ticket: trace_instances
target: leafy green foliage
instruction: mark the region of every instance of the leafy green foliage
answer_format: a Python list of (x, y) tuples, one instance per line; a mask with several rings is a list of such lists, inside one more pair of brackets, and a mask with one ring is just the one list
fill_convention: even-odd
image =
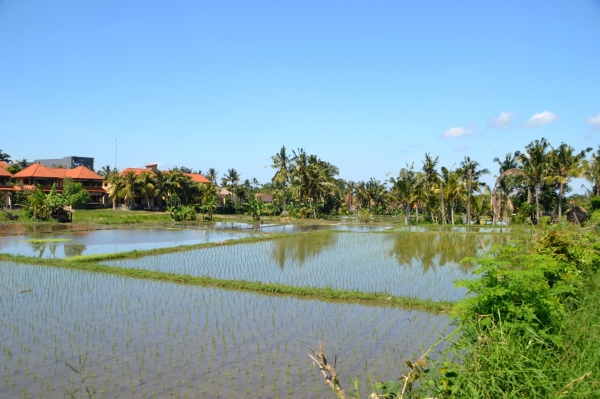
[(84, 205), (90, 201), (90, 195), (83, 187), (81, 183), (74, 182), (70, 179), (65, 179), (63, 189), (62, 195), (66, 204), (66, 205), (77, 206)]
[(265, 210), (265, 205), (261, 196), (258, 200), (252, 197), (247, 200), (245, 204), (246, 214), (251, 216), (254, 221), (260, 221), (261, 217)]

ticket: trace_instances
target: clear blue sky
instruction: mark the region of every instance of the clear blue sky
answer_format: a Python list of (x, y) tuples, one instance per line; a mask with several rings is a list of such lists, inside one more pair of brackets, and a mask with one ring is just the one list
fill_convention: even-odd
[(363, 1), (272, 1), (60, 1), (0, 0), (0, 148), (15, 159), (56, 158), (69, 155), (94, 156), (97, 168), (115, 162), (115, 139), (118, 139), (118, 168), (158, 162), (164, 168), (183, 165), (198, 170), (235, 168), (246, 178), (267, 182), (272, 176), (270, 157), (284, 144), (289, 150), (302, 147), (339, 167), (341, 178), (358, 180), (397, 174), (400, 168), (413, 161), (419, 169), (425, 152), (440, 156), (441, 163), (449, 167), (468, 155), (495, 172), (492, 158), (522, 149), (529, 141), (545, 137), (557, 146), (562, 140), (579, 149), (600, 145), (600, 1)]

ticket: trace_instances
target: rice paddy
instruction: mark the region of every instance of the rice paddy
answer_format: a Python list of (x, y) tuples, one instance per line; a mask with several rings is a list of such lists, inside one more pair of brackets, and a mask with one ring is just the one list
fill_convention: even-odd
[[(445, 310), (465, 293), (453, 287), (456, 279), (472, 278), (473, 265), (462, 259), (482, 253), (493, 245), (508, 243), (510, 236), (496, 227), (484, 229), (407, 229), (343, 224), (323, 227), (305, 226), (311, 233), (273, 235), (264, 224), (257, 240), (207, 246), (201, 249), (175, 246), (256, 236), (256, 230), (212, 226), (213, 230), (185, 229), (145, 229), (107, 230), (53, 235), (48, 239), (73, 241), (23, 242), (23, 237), (0, 237), (0, 252), (30, 256), (18, 262), (0, 259), (0, 353), (3, 381), (0, 386), (0, 397), (45, 398), (82, 397), (108, 397), (165, 398), (218, 398), (222, 397), (295, 398), (331, 397), (318, 370), (312, 370), (306, 350), (322, 341), (330, 358), (335, 354), (343, 378), (359, 376), (383, 381), (400, 377), (406, 359), (415, 359), (450, 328), (446, 315), (408, 309)], [(140, 252), (111, 256), (118, 251), (153, 249), (161, 255)]]
[(376, 380), (397, 377), (405, 358), (414, 358), (448, 328), (445, 316), (396, 309), (317, 301), (177, 285), (76, 271), (3, 262), (0, 306), (3, 316), (0, 323), (3, 382), (0, 386), (0, 397), (67, 397), (66, 392), (78, 392), (77, 397), (87, 397), (86, 388), (97, 397), (181, 398), (226, 397), (280, 397), (309, 398), (328, 395), (321, 376), (313, 370), (306, 354), (308, 347), (323, 342), (349, 376), (363, 375), (366, 368)]
[(188, 245), (217, 242), (248, 237), (250, 235), (239, 232), (192, 229), (186, 229), (148, 228), (146, 229), (117, 229), (75, 232), (68, 234), (63, 234), (25, 239), (21, 236), (6, 236), (0, 238), (0, 252), (16, 255), (44, 258), (60, 258), (96, 254), (105, 254), (138, 250), (146, 250), (184, 245)]
[[(132, 259), (109, 261), (104, 264), (122, 267), (225, 279), (264, 282), (306, 287), (324, 287), (363, 292), (380, 292), (392, 295), (442, 301), (454, 301), (464, 296), (464, 290), (454, 288), (454, 281), (471, 277), (472, 264), (459, 262), (466, 256), (474, 256), (482, 251), (477, 237), (461, 234), (447, 235), (389, 234), (373, 234), (321, 232), (313, 234), (288, 236), (261, 242), (209, 248)], [(489, 246), (501, 242), (506, 236), (488, 235), (481, 238)]]

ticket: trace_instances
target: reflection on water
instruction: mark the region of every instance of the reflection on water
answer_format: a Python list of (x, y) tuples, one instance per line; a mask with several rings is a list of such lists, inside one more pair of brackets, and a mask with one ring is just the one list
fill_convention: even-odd
[(0, 223), (0, 236), (7, 235), (29, 235), (53, 233), (70, 232), (84, 231), (97, 229), (100, 227), (75, 224), (66, 223), (68, 224), (48, 223), (5, 223), (7, 224)]
[[(388, 233), (384, 234), (344, 233), (325, 231), (303, 236), (286, 236), (267, 241), (224, 246), (153, 256), (104, 262), (115, 266), (198, 276), (207, 276), (220, 279), (255, 281), (300, 286), (325, 287), (366, 292), (381, 292), (393, 295), (426, 299), (455, 301), (463, 297), (466, 290), (454, 288), (454, 281), (471, 277), (472, 266), (460, 265), (461, 258), (477, 253), (476, 237), (471, 237), (472, 241), (463, 242), (452, 238), (443, 238), (444, 234)], [(440, 252), (444, 247), (454, 246), (452, 252), (436, 253), (435, 244)]]
[(512, 238), (507, 235), (492, 234), (482, 235), (452, 234), (423, 234), (400, 233), (388, 235), (394, 238), (394, 242), (390, 255), (395, 257), (400, 265), (416, 265), (426, 271), (431, 268), (449, 265), (458, 267), (465, 273), (470, 272), (477, 266), (471, 262), (460, 262), (466, 257), (473, 257), (480, 256), (483, 251), (478, 236), (487, 250), (493, 246), (507, 244)]
[(257, 223), (253, 224), (236, 222), (215, 222), (209, 227), (218, 230), (249, 230), (257, 232), (274, 233), (293, 233), (317, 231), (340, 231), (363, 232), (377, 232), (386, 230), (392, 228), (388, 226), (374, 225), (352, 224), (347, 223), (345, 224), (265, 224)]
[(316, 235), (303, 235), (286, 237), (285, 239), (274, 240), (272, 247), (272, 257), (282, 270), (286, 264), (297, 264), (301, 266), (309, 259), (314, 257), (325, 249), (335, 244), (338, 236), (330, 233), (325, 233)]
[(86, 254), (101, 254), (160, 248), (223, 241), (248, 237), (248, 234), (230, 231), (223, 231), (188, 229), (166, 229), (121, 229), (75, 232), (68, 234), (56, 234), (39, 236), (35, 238), (48, 239), (64, 239), (66, 242), (33, 242), (25, 241), (33, 236), (0, 236), (0, 252), (18, 255), (46, 258), (60, 258)]
[(530, 233), (532, 230), (523, 226), (513, 227), (484, 225), (486, 226), (458, 226), (446, 225), (442, 226), (438, 225), (417, 226), (411, 225), (409, 226), (404, 226), (396, 227), (394, 231), (401, 232), (405, 232), (426, 233), (430, 232), (449, 233), (496, 233), (500, 234), (505, 233), (513, 234)]

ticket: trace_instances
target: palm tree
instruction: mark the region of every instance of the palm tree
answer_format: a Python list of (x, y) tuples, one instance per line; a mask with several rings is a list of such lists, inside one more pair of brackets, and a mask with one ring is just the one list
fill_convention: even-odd
[(290, 169), (290, 159), (286, 152), (285, 146), (282, 146), (279, 152), (275, 155), (271, 157), (273, 163), (272, 168), (276, 169), (276, 172), (272, 179), (273, 184), (278, 188), (282, 189), (283, 197), (283, 212), (287, 214), (286, 203), (286, 189), (291, 179), (292, 175)]
[(292, 162), (292, 169), (291, 173), (292, 177), (292, 182), (294, 186), (296, 196), (301, 203), (303, 203), (306, 197), (305, 188), (307, 185), (308, 163), (308, 156), (304, 149), (298, 149), (298, 152), (293, 150), (294, 155), (291, 160)]
[(591, 155), (591, 161), (584, 161), (584, 175), (586, 179), (592, 183), (592, 194), (596, 196), (600, 196), (600, 144), (598, 150)]
[(11, 163), (11, 158), (9, 154), (5, 153), (1, 150), (0, 151), (0, 161), (2, 161), (7, 163)]
[(496, 157), (493, 161), (499, 164), (499, 175), (496, 180), (494, 187), (491, 194), (492, 212), (494, 226), (498, 221), (502, 213), (503, 207), (507, 215), (508, 211), (514, 209), (510, 197), (510, 189), (509, 184), (506, 178), (516, 175), (524, 175), (524, 172), (519, 167), (519, 163), (517, 157), (507, 152), (503, 161)]
[(454, 211), (457, 201), (462, 193), (465, 189), (464, 184), (464, 174), (459, 170), (455, 171), (442, 167), (442, 175), (441, 173), (443, 191), (445, 198), (447, 198), (450, 209), (451, 224), (454, 225), (455, 224), (454, 215)]
[(488, 169), (476, 169), (481, 165), (476, 161), (469, 159), (471, 158), (466, 155), (464, 159), (461, 163), (461, 169), (467, 181), (467, 210), (466, 221), (467, 225), (470, 225), (471, 217), (471, 202), (472, 194), (473, 190), (478, 191), (486, 184), (479, 182), (479, 178), (490, 173)]
[(139, 185), (137, 177), (135, 171), (131, 170), (126, 173), (126, 174), (122, 176), (123, 180), (123, 198), (128, 206), (129, 206), (131, 202), (135, 197), (136, 192), (138, 191)]
[(414, 170), (414, 165), (408, 166), (407, 164), (407, 168), (402, 168), (399, 173), (397, 179), (391, 178), (389, 180), (392, 185), (391, 194), (401, 207), (404, 213), (405, 224), (408, 225), (411, 217), (411, 210), (413, 205), (417, 200), (417, 191), (419, 183), (417, 178), (417, 174)]
[(216, 184), (216, 180), (218, 175), (218, 171), (217, 170), (213, 168), (209, 168), (207, 173), (206, 178), (214, 184)]
[[(423, 166), (422, 170), (425, 176), (424, 177), (430, 191), (432, 192), (439, 191), (440, 195), (441, 203), (441, 214), (442, 224), (445, 224), (445, 218), (444, 199), (442, 181), (440, 175), (437, 171), (436, 167), (439, 161), (439, 156), (436, 156), (434, 160), (429, 153), (425, 153), (425, 161), (423, 161)], [(431, 202), (429, 206), (431, 209)], [(432, 218), (433, 220), (433, 213)]]
[(113, 173), (113, 169), (111, 169), (110, 165), (104, 165), (99, 171), (98, 169), (98, 174), (106, 178), (112, 173)]
[(16, 161), (16, 165), (17, 163), (21, 169), (24, 169), (30, 165), (31, 165), (31, 162), (28, 162), (27, 159), (23, 158), (24, 159), (18, 160)]
[(543, 139), (533, 141), (525, 147), (525, 153), (516, 152), (516, 155), (523, 166), (523, 170), (529, 181), (529, 184), (534, 187), (536, 206), (536, 221), (540, 219), (539, 202), (539, 190), (543, 180), (547, 176), (548, 162), (546, 149), (551, 145), (544, 137)]
[(234, 168), (228, 169), (228, 172), (224, 175), (222, 179), (222, 183), (225, 187), (229, 185), (230, 190), (233, 191), (233, 188), (239, 183), (241, 176)]
[(110, 175), (107, 180), (109, 184), (107, 190), (109, 193), (109, 197), (113, 204), (113, 209), (116, 209), (116, 205), (117, 201), (118, 201), (124, 197), (125, 187), (125, 182), (123, 178), (120, 174), (116, 173)]
[(587, 153), (593, 149), (588, 148), (574, 155), (574, 148), (562, 142), (559, 147), (551, 151), (548, 155), (548, 174), (545, 179), (546, 183), (554, 183), (559, 185), (558, 206), (558, 219), (561, 220), (562, 214), (562, 201), (564, 186), (573, 178), (579, 177), (583, 174), (584, 170), (583, 162)]
[(254, 189), (256, 189), (260, 186), (260, 182), (255, 178), (253, 178), (251, 182), (252, 185)]
[(151, 207), (149, 199), (150, 195), (154, 195), (155, 189), (155, 181), (154, 174), (149, 171), (146, 171), (138, 176), (137, 179), (138, 188), (140, 193), (145, 196), (147, 203), (148, 208)]

